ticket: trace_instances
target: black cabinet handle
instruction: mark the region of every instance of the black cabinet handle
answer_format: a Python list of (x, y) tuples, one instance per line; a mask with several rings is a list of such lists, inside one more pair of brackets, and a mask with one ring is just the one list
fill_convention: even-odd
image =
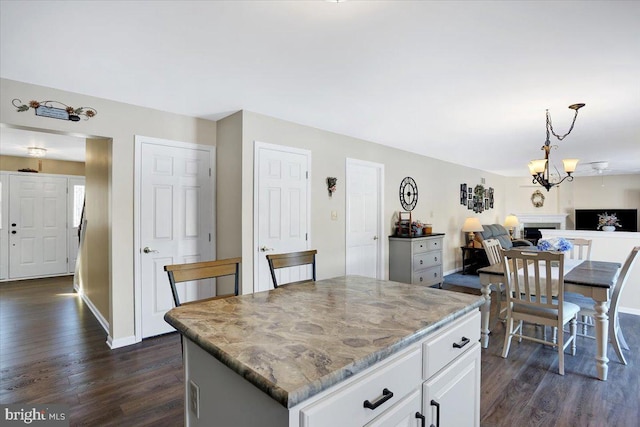
[(423, 277), (420, 277), (419, 281), (420, 280), (421, 283), (423, 281)]
[(423, 260), (420, 260), (420, 265), (424, 264), (423, 263)]
[(439, 261), (438, 260), (437, 256), (435, 256), (434, 259), (435, 262)]
[(439, 427), (440, 415), (440, 404), (434, 400), (431, 400), (430, 405), (436, 407), (436, 424), (431, 424), (431, 426), (429, 427)]
[(14, 230), (13, 231), (12, 229), (11, 234), (15, 234), (18, 232)]
[(461, 348), (468, 344), (470, 341), (471, 340), (463, 336), (461, 342), (459, 343), (453, 343), (453, 348)]
[(369, 409), (374, 410), (384, 403), (391, 399), (393, 396), (393, 392), (386, 388), (384, 388), (382, 392), (382, 396), (377, 399), (373, 403), (368, 400), (365, 400), (363, 404), (364, 407)]
[(421, 420), (421, 426), (424, 427), (425, 427), (426, 423), (426, 419), (425, 416), (420, 413), (421, 412), (416, 412), (415, 414), (415, 418)]

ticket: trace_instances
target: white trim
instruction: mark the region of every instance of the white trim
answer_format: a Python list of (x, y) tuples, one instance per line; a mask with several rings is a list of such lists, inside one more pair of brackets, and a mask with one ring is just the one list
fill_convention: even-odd
[(621, 314), (622, 313), (633, 315), (640, 316), (640, 309), (633, 308), (629, 308), (620, 306), (618, 310)]
[(258, 283), (257, 279), (259, 274), (259, 257), (254, 254), (259, 254), (259, 237), (258, 233), (259, 219), (258, 215), (259, 197), (259, 169), (259, 158), (258, 154), (260, 149), (265, 149), (303, 155), (307, 158), (307, 169), (308, 173), (307, 186), (307, 231), (308, 235), (307, 244), (307, 249), (311, 248), (312, 237), (311, 226), (311, 190), (312, 168), (312, 152), (309, 150), (280, 145), (262, 142), (254, 140), (254, 148), (253, 159), (254, 163), (253, 176), (253, 245), (254, 249), (253, 266), (253, 287), (252, 292), (254, 294)]
[(215, 195), (215, 146), (176, 141), (138, 135), (134, 135), (134, 244), (133, 248), (134, 268), (134, 325), (135, 333), (133, 337), (133, 341), (129, 342), (131, 337), (119, 338), (115, 340), (110, 340), (113, 348), (136, 343), (142, 341), (142, 321), (141, 317), (142, 305), (141, 299), (142, 297), (141, 258), (140, 241), (141, 243), (140, 228), (141, 220), (140, 203), (142, 170), (141, 163), (142, 144), (147, 144), (162, 145), (170, 147), (208, 151), (210, 155), (210, 166), (212, 170), (211, 179), (212, 179), (211, 210), (212, 214), (211, 221), (211, 255), (214, 260), (216, 255), (215, 247), (216, 235), (215, 218), (216, 214)]
[(82, 299), (93, 314), (106, 333), (109, 334), (109, 323), (107, 320), (100, 312), (95, 306), (90, 299), (86, 294), (80, 291), (78, 292)]
[(108, 335), (106, 343), (111, 350), (118, 348), (131, 345), (139, 342), (135, 335), (130, 336), (116, 339), (115, 340), (109, 335)]
[[(362, 165), (376, 168), (377, 172), (378, 202), (378, 211), (377, 216), (378, 228), (377, 233), (378, 237), (377, 250), (377, 262), (378, 270), (376, 273), (378, 279), (384, 279), (385, 273), (385, 261), (386, 257), (384, 233), (384, 185), (385, 181), (384, 177), (385, 169), (385, 164), (351, 158), (346, 158), (345, 167), (345, 180), (349, 178), (348, 169), (350, 165)], [(347, 264), (347, 256), (348, 252), (347, 247), (347, 226), (348, 212), (346, 212), (347, 202), (347, 191), (348, 185), (345, 181), (345, 266), (345, 271)]]

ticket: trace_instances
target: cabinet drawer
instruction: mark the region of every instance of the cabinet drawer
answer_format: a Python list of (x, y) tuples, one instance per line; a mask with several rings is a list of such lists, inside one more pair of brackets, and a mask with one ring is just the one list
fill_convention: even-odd
[[(378, 369), (301, 410), (300, 415), (301, 427), (339, 426), (344, 424), (346, 419), (350, 425), (364, 425), (372, 420), (397, 403), (414, 390), (419, 387), (422, 382), (421, 375), (422, 365), (422, 349), (418, 347), (400, 355)], [(365, 408), (364, 402), (368, 401), (374, 405), (383, 398), (383, 389), (393, 392), (393, 396), (374, 409)]]
[(438, 283), (442, 283), (442, 266), (438, 265), (427, 269), (415, 272), (412, 275), (412, 284), (420, 284), (429, 286)]
[(440, 250), (442, 246), (442, 239), (427, 239), (413, 242), (413, 254), (434, 250)]
[(442, 264), (442, 257), (440, 251), (431, 251), (427, 252), (414, 255), (413, 260), (413, 270), (414, 272), (438, 265)]
[(433, 339), (423, 344), (424, 360), (424, 368), (423, 375), (426, 380), (436, 373), (479, 341), (480, 337), (480, 311), (475, 311), (471, 316), (464, 319), (460, 323), (445, 331)]

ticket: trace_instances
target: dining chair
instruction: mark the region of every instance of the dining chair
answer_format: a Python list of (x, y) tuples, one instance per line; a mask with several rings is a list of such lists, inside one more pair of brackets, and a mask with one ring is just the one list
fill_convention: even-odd
[[(571, 344), (571, 354), (575, 356), (576, 346), (576, 319), (580, 308), (575, 304), (564, 301), (564, 254), (559, 252), (521, 250), (523, 249), (511, 249), (504, 252), (503, 261), (507, 293), (507, 314), (505, 338), (503, 348), (502, 357), (507, 358), (513, 336), (517, 336), (520, 341), (524, 339), (552, 346), (558, 348), (558, 356), (559, 374), (564, 376), (564, 351)], [(556, 327), (558, 331), (563, 331), (563, 326), (570, 323), (570, 335), (566, 341), (563, 333), (559, 333), (557, 339), (550, 341), (523, 334), (523, 322), (535, 323), (544, 326)], [(519, 325), (514, 328), (515, 321)]]
[[(181, 264), (167, 265), (164, 268), (168, 275), (173, 298), (176, 307), (190, 303), (225, 298), (238, 295), (239, 291), (239, 266), (241, 262), (241, 257), (220, 260)], [(179, 293), (176, 286), (177, 283), (195, 281), (200, 286), (210, 283), (202, 280), (234, 275), (234, 293), (214, 296), (185, 302), (180, 301)]]
[(566, 240), (572, 243), (572, 248), (568, 252), (569, 258), (573, 259), (586, 260), (591, 260), (591, 251), (592, 241), (591, 239), (577, 238), (567, 238)]
[(285, 268), (306, 265), (312, 265), (312, 280), (316, 282), (316, 258), (317, 250), (308, 250), (304, 251), (287, 253), (266, 255), (274, 287), (274, 289), (285, 284), (296, 284), (309, 281), (310, 279), (301, 280), (296, 282), (282, 283), (279, 285), (276, 277), (275, 270)]
[[(486, 253), (490, 265), (499, 264), (502, 260), (502, 248), (499, 240), (495, 239), (487, 239), (482, 241), (482, 245)], [(506, 295), (504, 292), (504, 284), (500, 283), (496, 285), (496, 295), (497, 299), (495, 319), (492, 328), (492, 330), (498, 320), (504, 322), (506, 319), (506, 314), (507, 308), (505, 304), (503, 307), (503, 300), (506, 304)]]
[[(630, 271), (638, 258), (638, 254), (640, 251), (640, 246), (636, 246), (631, 251), (621, 269), (614, 286), (610, 304), (608, 311), (609, 323), (609, 338), (618, 357), (621, 363), (625, 365), (627, 364), (626, 360), (621, 349), (630, 350), (622, 333), (619, 322), (619, 308), (620, 296), (628, 280)], [(594, 308), (595, 303), (593, 299), (579, 295), (572, 294), (567, 299), (580, 307), (579, 316), (588, 316), (591, 320), (595, 319), (596, 312)], [(579, 335), (595, 340), (595, 336), (584, 333)], [(593, 321), (586, 326), (595, 326)]]

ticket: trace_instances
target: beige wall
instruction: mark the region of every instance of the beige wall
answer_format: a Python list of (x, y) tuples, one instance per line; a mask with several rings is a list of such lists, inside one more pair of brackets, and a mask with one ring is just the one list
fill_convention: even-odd
[[(130, 342), (135, 333), (134, 310), (134, 258), (137, 254), (134, 249), (133, 211), (134, 167), (134, 136), (139, 135), (215, 146), (216, 138), (216, 122), (178, 115), (151, 109), (5, 79), (0, 79), (0, 123), (5, 125), (79, 135), (86, 137), (112, 138), (111, 189), (112, 196), (109, 207), (112, 227), (111, 232), (110, 260), (112, 265), (109, 287), (113, 304), (103, 300), (93, 302), (96, 307), (110, 306), (107, 313), (100, 312), (109, 323), (109, 335), (115, 346), (120, 342)], [(99, 112), (94, 118), (77, 122), (66, 121), (36, 116), (33, 111), (17, 112), (10, 102), (15, 98), (28, 102), (32, 100), (57, 100), (68, 105), (92, 107)], [(103, 298), (109, 291), (105, 291), (95, 294), (97, 298)]]
[[(572, 182), (566, 181), (548, 192), (543, 187), (531, 185), (531, 180), (527, 178), (514, 178), (508, 180), (507, 189), (509, 196), (506, 208), (508, 212), (532, 214), (554, 214), (567, 213), (567, 229), (574, 229), (574, 209), (609, 209), (613, 208), (628, 209), (640, 209), (640, 174), (618, 175), (577, 177)], [(532, 204), (530, 198), (535, 189), (540, 189), (545, 196), (544, 206), (536, 209)]]
[(83, 162), (63, 161), (64, 160), (44, 159), (40, 160), (32, 157), (24, 157), (0, 155), (0, 170), (7, 171), (16, 171), (27, 168), (39, 171), (40, 173), (85, 176), (85, 165)]
[[(434, 232), (445, 233), (444, 271), (449, 272), (461, 267), (460, 251), (463, 235), (460, 229), (466, 216), (478, 216), (484, 224), (504, 221), (504, 214), (506, 178), (500, 176), (387, 147), (377, 144), (249, 112), (243, 111), (241, 125), (236, 122), (236, 127), (242, 126), (242, 228), (243, 288), (245, 293), (253, 290), (253, 257), (257, 250), (253, 246), (253, 143), (257, 141), (306, 149), (312, 151), (311, 192), (311, 245), (318, 250), (318, 279), (345, 274), (345, 165), (347, 157), (384, 164), (385, 168), (384, 196), (385, 252), (385, 270), (388, 277), (388, 241), (386, 237), (390, 234), (394, 216), (401, 208), (398, 197), (399, 183), (406, 176), (411, 176), (416, 180), (419, 190), (419, 200), (412, 217), (432, 223)], [(494, 187), (496, 196), (494, 209), (476, 215), (459, 204), (459, 190), (461, 182), (476, 186), (484, 176), (486, 180), (485, 187)], [(331, 197), (327, 196), (326, 176), (338, 177), (338, 191)], [(338, 211), (338, 221), (332, 221), (329, 214), (333, 210)], [(218, 247), (227, 243), (222, 238), (218, 243)], [(224, 161), (220, 154), (219, 160)]]

